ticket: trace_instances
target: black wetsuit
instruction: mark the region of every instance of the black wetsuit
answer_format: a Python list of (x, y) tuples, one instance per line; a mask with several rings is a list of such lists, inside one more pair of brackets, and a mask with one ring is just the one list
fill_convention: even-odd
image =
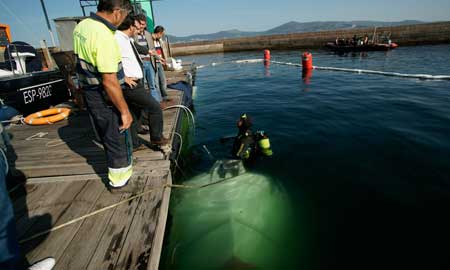
[(235, 158), (239, 158), (243, 160), (246, 160), (255, 156), (255, 146), (256, 146), (253, 132), (249, 129), (245, 130), (247, 131), (241, 131), (236, 137), (233, 144), (232, 152), (232, 156)]

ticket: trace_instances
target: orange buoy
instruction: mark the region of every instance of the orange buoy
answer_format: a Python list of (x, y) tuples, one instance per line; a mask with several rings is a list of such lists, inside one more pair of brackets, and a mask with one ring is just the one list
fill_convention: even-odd
[(31, 125), (41, 125), (52, 124), (62, 120), (68, 117), (71, 111), (70, 109), (66, 108), (53, 108), (49, 109), (34, 113), (27, 116), (24, 120), (25, 123)]
[(304, 69), (302, 72), (302, 78), (305, 84), (310, 84), (310, 83), (312, 76), (312, 71), (314, 70), (310, 69)]
[(264, 50), (264, 61), (266, 62), (270, 61), (271, 57), (270, 50)]
[(308, 52), (304, 52), (302, 56), (302, 66), (303, 70), (312, 70), (313, 68), (312, 58), (312, 54)]

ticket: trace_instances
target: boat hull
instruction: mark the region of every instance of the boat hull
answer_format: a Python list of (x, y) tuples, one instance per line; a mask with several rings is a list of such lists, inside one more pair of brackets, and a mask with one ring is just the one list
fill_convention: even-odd
[(380, 44), (360, 45), (336, 45), (335, 43), (331, 42), (326, 44), (326, 48), (327, 48), (333, 51), (346, 53), (344, 52), (356, 52), (377, 51), (387, 51), (393, 49), (394, 49), (399, 46), (398, 45), (394, 43), (390, 44)]
[(209, 172), (202, 173), (189, 180), (186, 185), (199, 186), (208, 185), (201, 188), (195, 189), (177, 190), (173, 195), (171, 205), (172, 223), (167, 244), (165, 248), (167, 256), (163, 263), (166, 269), (288, 269), (283, 265), (294, 260), (295, 255), (286, 243), (299, 228), (290, 218), (292, 214), (288, 198), (283, 190), (277, 185), (277, 181), (268, 176), (246, 171), (241, 161), (233, 160), (224, 160), (216, 162)]
[(49, 107), (66, 101), (72, 96), (67, 86), (63, 77), (59, 71), (55, 70), (56, 71), (46, 71), (38, 72), (22, 75), (18, 75), (4, 78), (0, 78), (0, 97), (6, 105), (13, 107), (20, 113), (25, 115), (49, 108)]

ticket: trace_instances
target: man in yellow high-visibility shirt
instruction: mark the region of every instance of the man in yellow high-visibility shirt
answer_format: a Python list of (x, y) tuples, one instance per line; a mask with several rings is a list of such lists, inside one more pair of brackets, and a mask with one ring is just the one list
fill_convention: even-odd
[(77, 72), (84, 96), (88, 111), (94, 121), (97, 132), (101, 138), (107, 158), (109, 184), (113, 188), (119, 188), (126, 185), (132, 174), (132, 151), (129, 146), (130, 142), (128, 130), (132, 122), (132, 117), (122, 92), (121, 83), (124, 79), (120, 50), (114, 36), (116, 29), (131, 11), (132, 7), (129, 0), (100, 0), (95, 13), (91, 13), (90, 17), (80, 22), (73, 31), (74, 43), (74, 52), (77, 57)]

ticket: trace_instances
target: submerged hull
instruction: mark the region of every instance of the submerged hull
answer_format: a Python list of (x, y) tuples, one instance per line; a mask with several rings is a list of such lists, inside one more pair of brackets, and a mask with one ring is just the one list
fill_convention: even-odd
[(338, 52), (355, 52), (376, 51), (388, 51), (388, 50), (397, 48), (399, 46), (395, 43), (389, 44), (380, 44), (360, 45), (336, 45), (335, 43), (331, 42), (326, 44), (326, 47), (331, 50)]
[(166, 248), (167, 256), (164, 264), (166, 269), (259, 269), (263, 268), (272, 269), (286, 269), (282, 265), (290, 260), (290, 250), (285, 244), (289, 235), (290, 207), (286, 195), (271, 177), (244, 171), (241, 161), (228, 161), (217, 161), (210, 172), (198, 175), (189, 181), (189, 185), (201, 186), (207, 184), (204, 188), (188, 190), (179, 190), (173, 196), (171, 204), (171, 212), (174, 218), (169, 234), (170, 238)]
[(72, 95), (67, 87), (63, 77), (59, 71), (43, 71), (26, 74), (0, 78), (0, 97), (6, 105), (8, 105), (16, 109), (20, 113), (25, 115), (49, 108), (49, 107), (67, 101)]

